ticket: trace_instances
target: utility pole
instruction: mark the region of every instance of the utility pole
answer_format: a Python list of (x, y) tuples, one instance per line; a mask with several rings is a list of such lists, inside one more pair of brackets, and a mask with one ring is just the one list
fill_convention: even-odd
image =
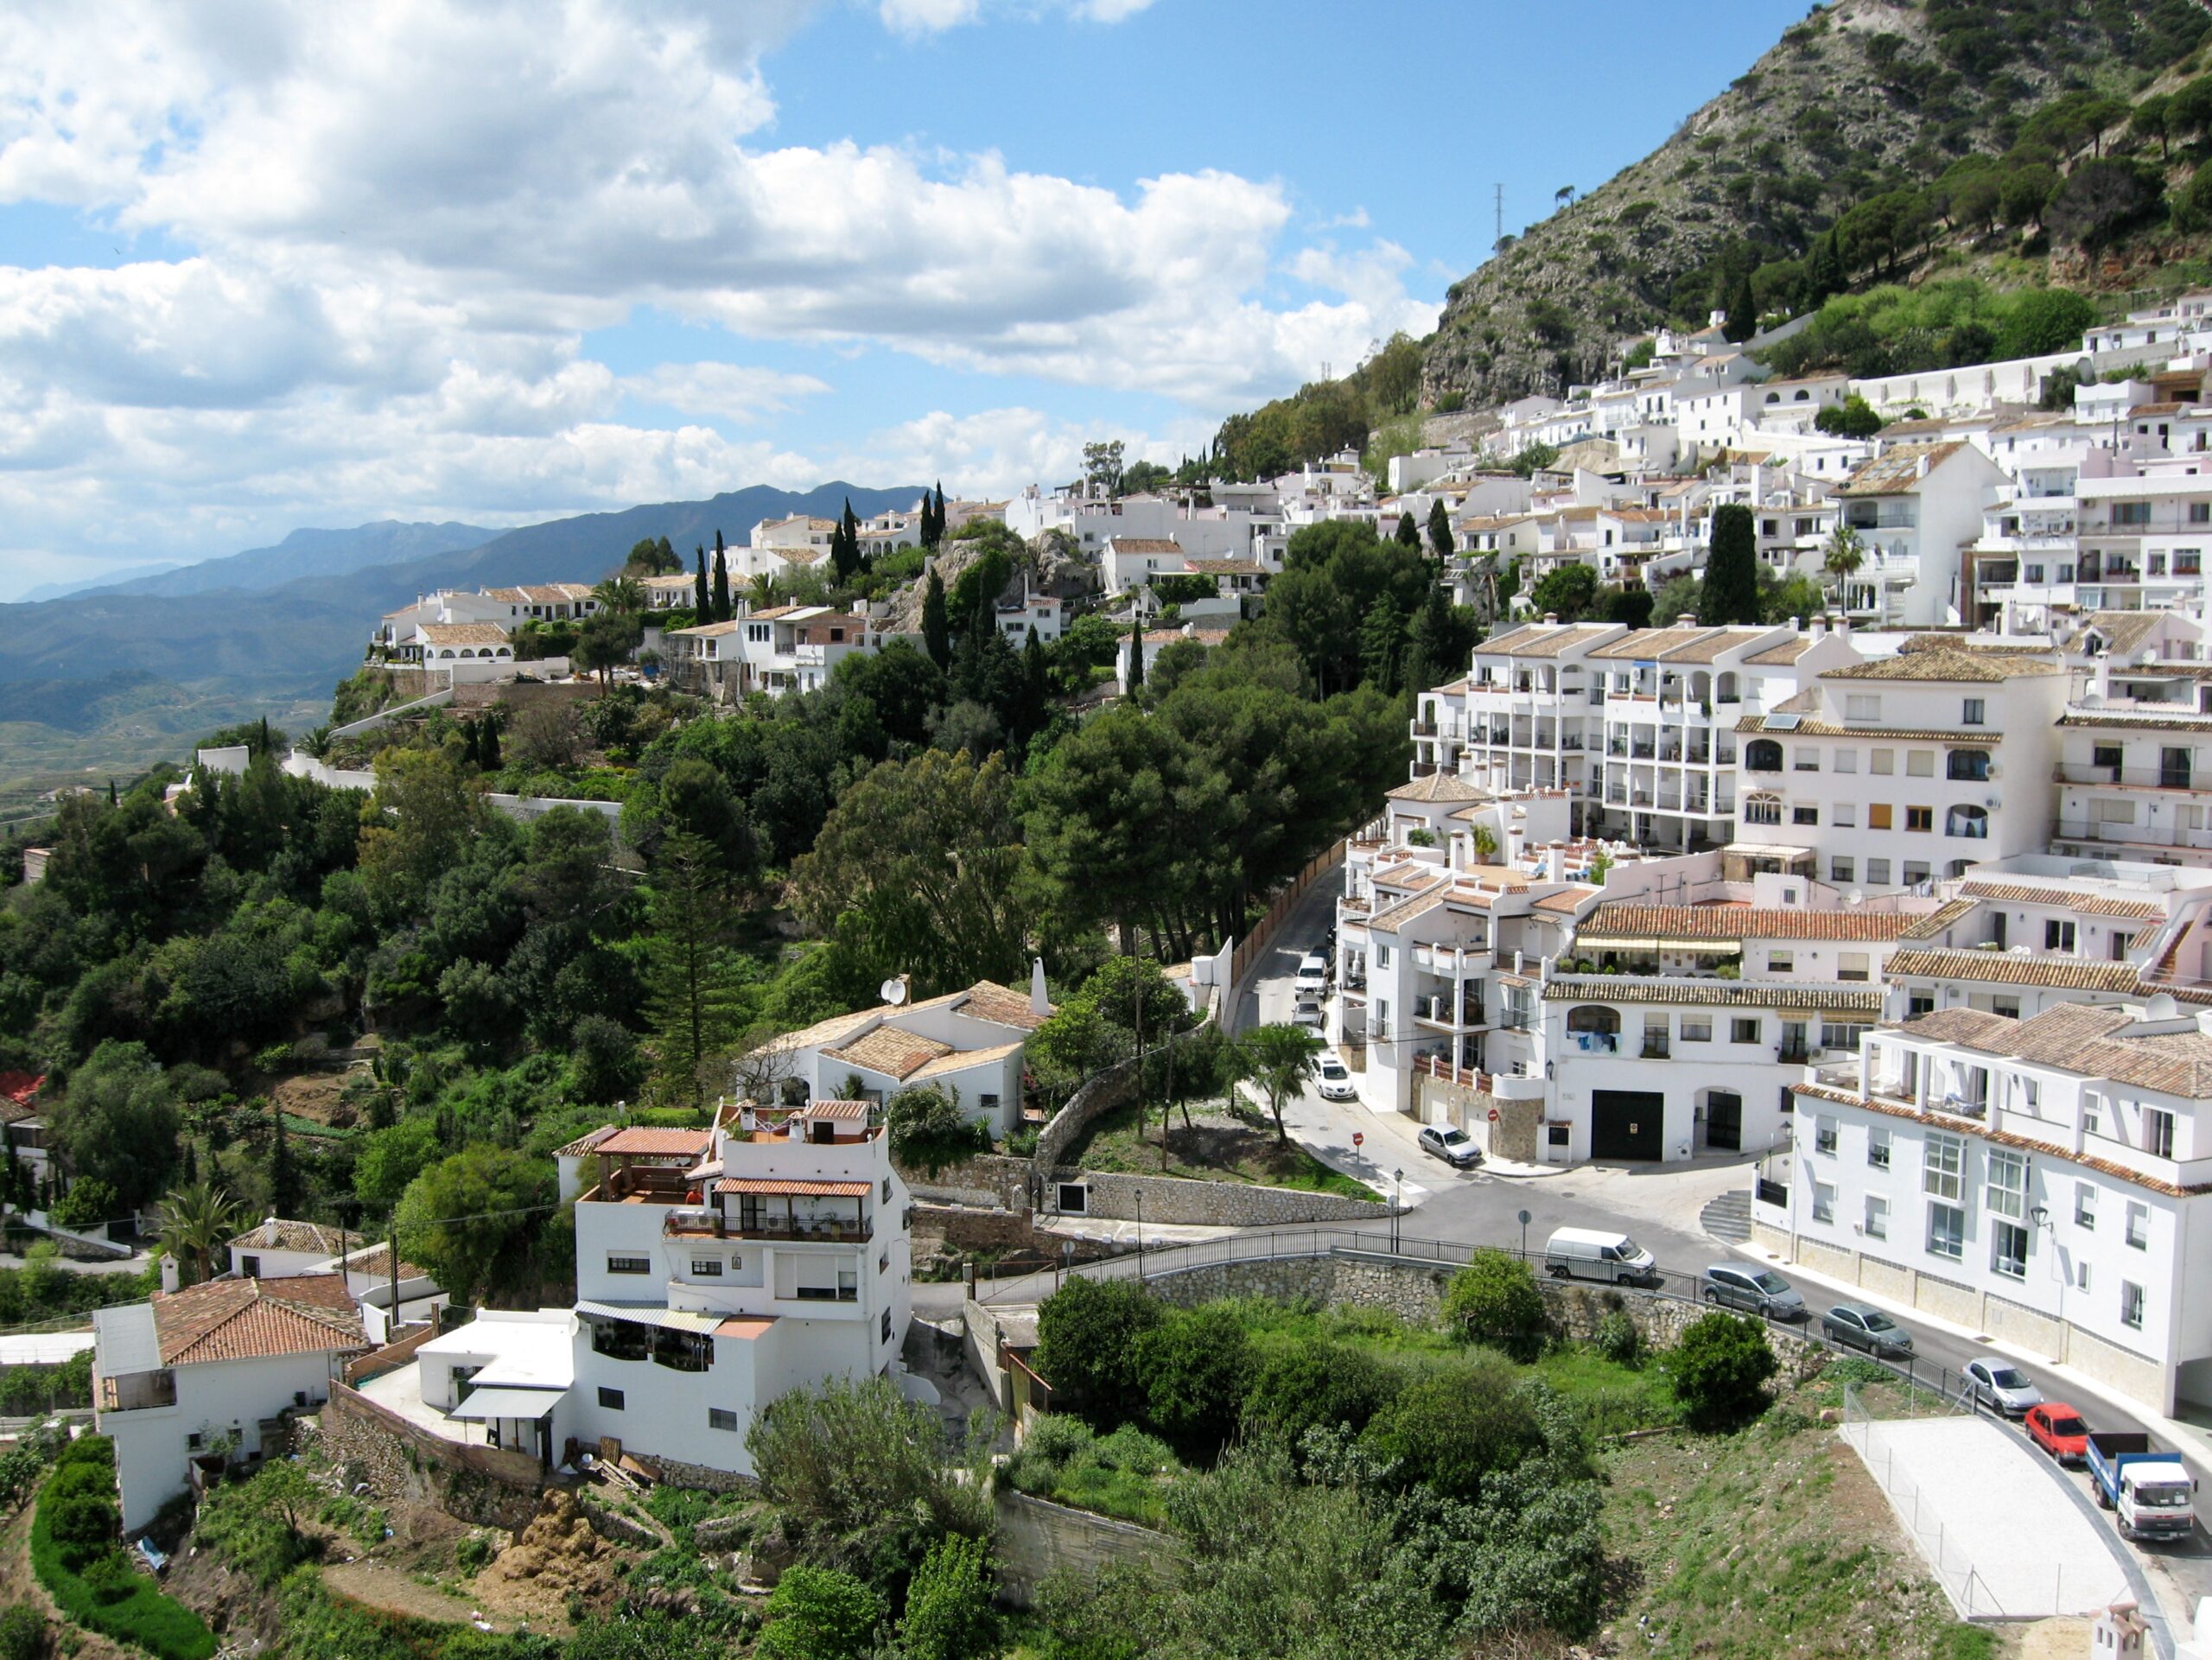
[(1494, 214), (1495, 219), (1494, 243), (1503, 240), (1503, 185), (1501, 181), (1494, 186)]

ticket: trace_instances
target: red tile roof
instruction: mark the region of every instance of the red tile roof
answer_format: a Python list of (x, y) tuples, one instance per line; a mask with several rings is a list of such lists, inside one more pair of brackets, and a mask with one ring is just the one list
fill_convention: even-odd
[(618, 1129), (590, 1150), (604, 1154), (697, 1156), (704, 1154), (711, 1145), (712, 1135), (709, 1130), (637, 1126)]
[(217, 1280), (154, 1299), (152, 1307), (163, 1365), (213, 1363), (320, 1352), (348, 1352), (369, 1346), (342, 1275), (315, 1274), (278, 1281)]
[(864, 1198), (872, 1191), (873, 1184), (867, 1181), (841, 1180), (813, 1180), (770, 1178), (723, 1178), (715, 1183), (714, 1191), (718, 1193), (760, 1194)]

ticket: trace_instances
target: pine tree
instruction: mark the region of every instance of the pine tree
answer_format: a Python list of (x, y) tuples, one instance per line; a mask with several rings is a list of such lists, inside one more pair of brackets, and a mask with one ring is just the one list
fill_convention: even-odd
[(1406, 686), (1417, 693), (1434, 687), (1452, 677), (1454, 667), (1446, 656), (1446, 638), (1451, 629), (1450, 607), (1440, 588), (1432, 587), (1421, 607), (1415, 613), (1408, 633), (1403, 660), (1403, 677)]
[(945, 590), (938, 571), (933, 567), (927, 576), (922, 608), (921, 623), (925, 652), (941, 671), (950, 668), (952, 656)]
[(1724, 337), (1737, 344), (1748, 340), (1757, 330), (1757, 308), (1749, 270), (1740, 270), (1726, 296)]
[(1125, 692), (1133, 695), (1143, 685), (1145, 675), (1144, 652), (1144, 621), (1141, 609), (1133, 612), (1130, 665)]
[(707, 1091), (706, 1065), (732, 1044), (737, 1029), (737, 984), (728, 951), (721, 942), (728, 918), (723, 874), (711, 846), (697, 836), (678, 830), (663, 843), (650, 890), (652, 927), (645, 966), (649, 1013), (656, 1032), (656, 1075), (668, 1097), (700, 1106)]
[(1836, 232), (1833, 227), (1815, 242), (1808, 258), (1808, 283), (1809, 299), (1815, 306), (1827, 298), (1845, 291), (1847, 287), (1847, 277), (1843, 266)]
[(1417, 550), (1421, 544), (1420, 531), (1410, 512), (1402, 512), (1396, 528), (1395, 540), (1402, 546)]
[(1431, 548), (1440, 560), (1447, 559), (1454, 550), (1453, 537), (1449, 512), (1444, 500), (1440, 497), (1433, 502), (1427, 518), (1427, 530)]
[(1716, 508), (1698, 614), (1699, 624), (1707, 626), (1758, 623), (1759, 611), (1755, 519), (1751, 507), (1739, 504), (1727, 504)]
[(713, 620), (711, 597), (703, 544), (697, 549), (695, 583), (695, 621), (703, 623)]
[(1404, 617), (1387, 595), (1376, 601), (1369, 608), (1361, 627), (1360, 654), (1365, 683), (1388, 696), (1395, 696), (1399, 690), (1407, 633)]
[(733, 614), (725, 550), (720, 545), (720, 535), (718, 531), (714, 571), (711, 620), (722, 621), (731, 620)]

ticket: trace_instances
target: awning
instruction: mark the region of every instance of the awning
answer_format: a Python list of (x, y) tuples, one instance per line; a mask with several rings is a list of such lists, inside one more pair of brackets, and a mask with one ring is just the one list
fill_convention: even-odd
[(721, 1314), (676, 1309), (653, 1305), (634, 1305), (580, 1301), (575, 1306), (576, 1314), (585, 1317), (619, 1320), (658, 1328), (704, 1334), (713, 1334), (724, 1317)]
[(1814, 857), (1814, 850), (1807, 848), (1774, 844), (1744, 843), (1739, 842), (1727, 844), (1719, 850), (1725, 855), (1776, 858), (1787, 860), (1810, 859)]
[(550, 1415), (561, 1399), (563, 1391), (503, 1388), (485, 1388), (474, 1390), (463, 1402), (450, 1410), (448, 1417), (477, 1421), (504, 1420), (540, 1421)]

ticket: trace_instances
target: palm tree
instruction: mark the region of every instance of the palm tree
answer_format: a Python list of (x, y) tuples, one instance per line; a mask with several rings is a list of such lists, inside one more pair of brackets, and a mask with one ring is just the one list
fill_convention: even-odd
[(160, 1243), (180, 1269), (180, 1285), (191, 1285), (211, 1276), (217, 1251), (239, 1231), (241, 1214), (236, 1202), (222, 1189), (203, 1180), (175, 1188), (161, 1201)]
[(1561, 207), (1571, 204), (1576, 194), (1575, 188), (1570, 185), (1558, 189), (1554, 195), (1555, 205)]
[(1317, 1074), (1324, 1044), (1319, 1036), (1303, 1027), (1287, 1023), (1260, 1026), (1236, 1041), (1236, 1059), (1243, 1075), (1255, 1084), (1266, 1097), (1277, 1129), (1279, 1142), (1287, 1144), (1287, 1135), (1283, 1115), (1287, 1099), (1304, 1090), (1306, 1084)]
[(752, 600), (756, 609), (772, 608), (776, 603), (776, 588), (774, 576), (764, 573), (753, 578), (752, 585)]
[(1864, 544), (1857, 531), (1847, 524), (1840, 523), (1825, 544), (1823, 555), (1823, 569), (1834, 582), (1837, 603), (1842, 605), (1844, 588), (1848, 580), (1863, 564), (1865, 552)]
[(640, 583), (630, 576), (619, 574), (602, 580), (594, 587), (593, 595), (602, 610), (609, 614), (624, 615), (638, 613), (645, 608), (645, 594)]

